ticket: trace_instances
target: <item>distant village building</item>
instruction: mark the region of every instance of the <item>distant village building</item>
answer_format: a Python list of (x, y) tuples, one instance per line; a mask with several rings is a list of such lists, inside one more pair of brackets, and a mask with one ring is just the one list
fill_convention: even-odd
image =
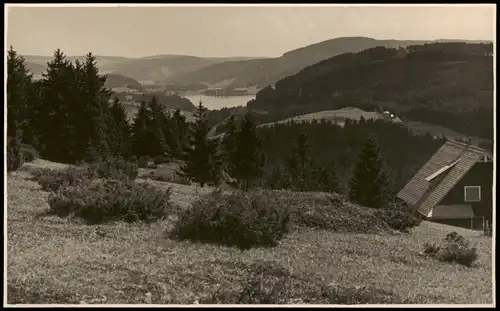
[(221, 88), (211, 88), (213, 89), (208, 89), (203, 91), (203, 94), (209, 96), (224, 96), (225, 94), (224, 90)]
[(487, 222), (491, 227), (492, 215), (493, 167), (492, 156), (489, 152), (476, 146), (455, 141), (448, 141), (438, 150), (397, 195), (398, 198), (414, 208), (430, 221), (476, 230), (482, 230)]
[(247, 95), (248, 93), (248, 89), (246, 88), (235, 88), (232, 92), (233, 94), (231, 95), (237, 95), (235, 96), (242, 95)]

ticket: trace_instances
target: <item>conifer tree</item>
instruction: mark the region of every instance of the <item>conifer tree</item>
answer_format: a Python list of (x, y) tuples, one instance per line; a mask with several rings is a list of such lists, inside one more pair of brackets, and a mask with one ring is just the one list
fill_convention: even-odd
[(132, 130), (132, 136), (131, 145), (132, 153), (139, 158), (143, 156), (150, 155), (148, 142), (150, 135), (149, 130), (149, 126), (151, 118), (150, 110), (147, 102), (143, 101), (140, 105), (138, 110), (134, 117), (133, 121)]
[[(14, 137), (16, 131), (18, 130), (22, 131), (25, 135), (30, 133), (33, 134), (29, 129), (33, 127), (34, 116), (30, 114), (33, 108), (33, 102), (29, 96), (32, 91), (32, 76), (26, 67), (24, 58), (18, 55), (11, 45), (8, 52), (7, 59), (7, 136)], [(29, 144), (34, 137), (22, 137), (24, 141), (28, 141)]]
[(249, 112), (247, 113), (241, 123), (241, 128), (233, 135), (234, 139), (233, 143), (234, 145), (233, 149), (228, 157), (230, 162), (229, 169), (229, 174), (234, 178), (243, 183), (242, 186), (247, 190), (253, 185), (251, 184), (262, 176), (262, 170), (264, 162), (264, 155), (262, 151), (262, 144), (257, 134), (255, 123)]
[(164, 106), (159, 102), (154, 95), (149, 103), (149, 107), (151, 112), (151, 117), (149, 126), (150, 136), (149, 146), (151, 151), (150, 157), (164, 156), (169, 150), (167, 142), (171, 134), (169, 123)]
[(316, 180), (317, 185), (315, 190), (326, 192), (331, 192), (340, 193), (341, 189), (339, 184), (339, 180), (338, 171), (336, 164), (332, 160), (327, 166), (322, 166), (316, 165), (313, 178)]
[(180, 109), (176, 108), (174, 112), (170, 119), (171, 127), (171, 134), (169, 143), (170, 147), (170, 151), (173, 156), (178, 156), (182, 152), (183, 148), (187, 142), (188, 126), (186, 120), (186, 116), (182, 115)]
[(388, 177), (385, 168), (385, 163), (378, 145), (377, 140), (372, 134), (366, 140), (364, 145), (358, 157), (357, 163), (355, 165), (352, 178), (350, 182), (349, 196), (350, 200), (358, 204), (374, 208), (381, 208), (387, 203), (388, 197)]
[(14, 119), (11, 133), (12, 137), (8, 137), (7, 152), (7, 171), (9, 172), (14, 171), (18, 169), (22, 166), (24, 160), (21, 151), (21, 132), (18, 121)]
[(232, 115), (226, 120), (225, 125), (226, 131), (222, 138), (221, 148), (223, 156), (223, 168), (225, 172), (231, 173), (234, 169), (234, 163), (236, 162), (234, 158), (235, 154), (236, 143), (237, 137), (236, 138), (237, 129), (234, 115)]
[(47, 63), (47, 71), (43, 75), (43, 79), (40, 86), (41, 102), (41, 110), (39, 123), (41, 136), (40, 139), (42, 147), (40, 151), (42, 158), (58, 162), (71, 163), (74, 155), (69, 145), (74, 144), (71, 140), (74, 135), (73, 126), (70, 108), (71, 110), (70, 100), (72, 91), (71, 87), (73, 80), (73, 69), (63, 52), (58, 49), (54, 52), (54, 59)]
[(83, 68), (83, 86), (84, 90), (82, 98), (86, 103), (85, 117), (87, 118), (87, 129), (88, 141), (87, 157), (91, 162), (106, 157), (110, 155), (110, 149), (108, 143), (109, 140), (107, 136), (109, 131), (107, 122), (109, 119), (109, 102), (111, 95), (111, 90), (105, 88), (106, 76), (100, 76), (96, 59), (91, 53), (87, 53)]
[(287, 163), (288, 173), (290, 177), (290, 184), (295, 190), (300, 191), (305, 191), (312, 190), (312, 182), (311, 177), (314, 167), (312, 157), (310, 153), (307, 137), (304, 133), (298, 133), (296, 137), (295, 145), (294, 146), (289, 157), (288, 156)]
[(119, 100), (116, 97), (110, 108), (110, 131), (108, 136), (110, 140), (109, 143), (112, 154), (116, 156), (126, 157), (130, 156), (131, 148), (131, 127), (128, 121), (127, 116), (125, 109)]
[(181, 154), (181, 158), (184, 162), (177, 173), (182, 176), (200, 184), (202, 187), (206, 184), (211, 183), (218, 184), (220, 176), (220, 157), (217, 151), (218, 147), (218, 141), (214, 139), (209, 139), (207, 135), (209, 131), (207, 124), (206, 115), (207, 110), (200, 101), (195, 114), (196, 122), (190, 126), (190, 135), (188, 143), (183, 149), (183, 153)]

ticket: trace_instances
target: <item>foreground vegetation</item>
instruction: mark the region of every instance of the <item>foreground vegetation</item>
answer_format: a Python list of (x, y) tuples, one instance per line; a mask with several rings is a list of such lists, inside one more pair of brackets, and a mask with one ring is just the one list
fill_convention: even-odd
[[(9, 303), (165, 303), (183, 304), (200, 303), (490, 303), (492, 294), (491, 273), (491, 239), (470, 231), (424, 222), (406, 234), (397, 234), (387, 226), (377, 225), (374, 210), (350, 204), (341, 198), (319, 193), (294, 193), (286, 191), (275, 191), (267, 194), (290, 208), (293, 224), (275, 247), (255, 247), (246, 250), (210, 243), (177, 240), (168, 238), (186, 209), (202, 195), (214, 196), (209, 189), (147, 180), (136, 180), (137, 185), (146, 184), (165, 190), (171, 188), (170, 202), (180, 209), (171, 209), (166, 217), (146, 225), (141, 223), (111, 222), (99, 225), (87, 225), (74, 219), (40, 215), (50, 209), (47, 191), (43, 191), (28, 171), (39, 171), (41, 166), (62, 170), (59, 164), (37, 160), (8, 176), (8, 296)], [(456, 231), (471, 241), (479, 256), (470, 268), (458, 264), (438, 261), (429, 256), (420, 255), (425, 243), (438, 243), (449, 231)], [(321, 218), (313, 215), (327, 212), (326, 207), (330, 207), (330, 218), (322, 222), (332, 227), (321, 226)], [(365, 227), (372, 230), (352, 230)]]

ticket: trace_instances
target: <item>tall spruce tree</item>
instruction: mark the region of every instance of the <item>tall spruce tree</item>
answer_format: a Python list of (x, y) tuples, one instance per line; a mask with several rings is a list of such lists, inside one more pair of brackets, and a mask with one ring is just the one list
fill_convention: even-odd
[(108, 135), (110, 148), (113, 155), (128, 158), (131, 154), (131, 127), (128, 121), (127, 116), (125, 109), (120, 101), (116, 98), (115, 98), (110, 108), (110, 121), (109, 126), (110, 130)]
[(144, 156), (150, 156), (149, 145), (148, 143), (150, 138), (150, 129), (149, 127), (151, 118), (151, 112), (148, 103), (144, 100), (140, 105), (138, 110), (134, 117), (132, 127), (132, 137), (131, 146), (132, 152), (135, 156), (139, 157)]
[(371, 134), (366, 140), (364, 145), (358, 157), (357, 163), (355, 165), (352, 178), (350, 182), (349, 197), (351, 201), (364, 206), (375, 208), (381, 208), (388, 202), (388, 176), (385, 170), (385, 165), (384, 160), (378, 145), (377, 139)]
[(15, 171), (21, 167), (23, 163), (23, 157), (21, 151), (21, 132), (18, 121), (14, 119), (11, 133), (12, 137), (8, 137), (7, 148), (7, 171), (10, 172)]
[(58, 162), (69, 163), (73, 162), (74, 154), (70, 147), (74, 143), (70, 140), (74, 138), (74, 133), (71, 115), (71, 105), (70, 100), (72, 96), (73, 69), (63, 52), (58, 49), (54, 52), (54, 59), (47, 63), (47, 71), (43, 75), (43, 79), (40, 86), (41, 102), (41, 110), (39, 124), (40, 126), (41, 156), (46, 159)]
[(184, 148), (180, 158), (184, 163), (176, 173), (195, 182), (199, 183), (202, 187), (209, 183), (218, 184), (220, 180), (220, 156), (217, 151), (219, 142), (215, 139), (209, 139), (207, 136), (209, 129), (207, 125), (207, 118), (206, 114), (207, 110), (200, 101), (195, 114), (196, 121), (190, 126), (190, 135), (188, 143)]
[(256, 130), (256, 125), (249, 112), (247, 113), (241, 123), (241, 129), (229, 137), (234, 137), (232, 150), (228, 157), (230, 164), (228, 168), (231, 176), (242, 183), (242, 186), (247, 190), (251, 187), (253, 183), (261, 177), (263, 172), (264, 156), (262, 149), (262, 144)]
[(106, 81), (107, 76), (100, 76), (95, 56), (88, 52), (83, 67), (83, 84), (84, 92), (82, 98), (87, 103), (85, 115), (87, 119), (87, 133), (88, 137), (87, 142), (87, 159), (91, 161), (95, 161), (110, 155), (110, 149), (108, 145), (108, 134), (109, 130), (107, 121), (109, 120), (109, 103), (112, 92), (104, 86)]
[(186, 121), (186, 116), (182, 115), (181, 110), (178, 108), (176, 108), (170, 119), (171, 127), (171, 134), (169, 143), (170, 147), (170, 151), (173, 156), (179, 156), (187, 142), (187, 139), (189, 127)]
[[(26, 67), (24, 58), (18, 55), (11, 45), (8, 52), (7, 59), (7, 136), (14, 137), (18, 130), (23, 133), (21, 138), (24, 142), (31, 143), (34, 138), (34, 134), (31, 130), (34, 126), (34, 116), (30, 113), (32, 113), (34, 103), (30, 97), (30, 95), (33, 91), (32, 80), (32, 75)], [(24, 136), (31, 134), (31, 137)]]
[(336, 163), (332, 161), (324, 166), (316, 165), (314, 171), (314, 175), (313, 177), (316, 181), (316, 190), (326, 192), (330, 192), (341, 193), (342, 191), (339, 182), (338, 169)]
[(149, 126), (150, 136), (149, 146), (151, 151), (150, 157), (164, 156), (170, 150), (167, 143), (171, 133), (169, 123), (164, 106), (154, 95), (149, 103), (149, 107), (151, 111), (151, 117)]
[(312, 175), (314, 168), (313, 160), (310, 151), (307, 136), (305, 133), (299, 132), (296, 137), (295, 144), (287, 160), (287, 168), (290, 179), (289, 185), (296, 191), (308, 191), (313, 190), (315, 185), (312, 179)]
[(234, 158), (235, 154), (236, 143), (237, 137), (236, 138), (237, 129), (234, 115), (232, 115), (226, 120), (225, 125), (226, 131), (222, 137), (221, 148), (223, 156), (223, 170), (230, 173), (234, 170), (234, 163), (236, 162)]

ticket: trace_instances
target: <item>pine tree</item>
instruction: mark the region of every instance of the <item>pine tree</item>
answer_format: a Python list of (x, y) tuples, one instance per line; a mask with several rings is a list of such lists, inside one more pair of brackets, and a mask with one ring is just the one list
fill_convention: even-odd
[(150, 134), (149, 133), (149, 126), (151, 118), (151, 113), (149, 108), (147, 102), (143, 101), (140, 105), (138, 110), (134, 117), (132, 127), (132, 136), (131, 145), (132, 153), (139, 158), (143, 156), (148, 156), (150, 155), (148, 142)]
[(220, 157), (217, 152), (218, 146), (218, 141), (214, 139), (212, 140), (207, 137), (209, 130), (207, 125), (206, 114), (207, 109), (203, 106), (202, 102), (200, 102), (195, 113), (196, 120), (190, 129), (190, 137), (187, 145), (183, 148), (183, 152), (181, 155), (181, 159), (184, 163), (177, 173), (182, 176), (200, 184), (202, 187), (206, 184), (210, 183), (218, 184), (220, 176)]
[(326, 192), (331, 192), (340, 193), (341, 189), (339, 183), (338, 169), (336, 165), (333, 161), (326, 166), (322, 166), (316, 165), (316, 168), (314, 170), (314, 176), (313, 176), (316, 181), (317, 185), (315, 190)]
[(15, 122), (19, 123), (17, 129), (21, 132), (20, 137), (21, 142), (39, 149), (39, 136), (40, 99), (38, 92), (39, 83), (32, 81), (33, 77), (27, 68), (23, 57), (18, 55), (11, 45), (8, 52), (7, 59), (7, 87), (6, 91), (7, 95), (7, 135), (13, 138), (14, 134)]
[(120, 101), (116, 97), (110, 108), (110, 125), (109, 123), (110, 131), (108, 137), (110, 139), (109, 144), (112, 154), (116, 156), (129, 157), (131, 152), (131, 127), (128, 121), (127, 116), (125, 109)]
[(8, 137), (7, 152), (7, 172), (15, 171), (21, 167), (23, 163), (23, 157), (21, 151), (21, 132), (18, 121), (14, 119), (13, 123), (11, 135), (13, 135), (12, 137)]
[(262, 151), (262, 144), (257, 134), (256, 125), (250, 114), (248, 112), (242, 121), (240, 130), (234, 134), (234, 145), (233, 150), (228, 157), (230, 164), (228, 168), (230, 176), (244, 183), (243, 184), (244, 189), (248, 190), (254, 181), (261, 177), (263, 172), (262, 170), (264, 162), (264, 155)]
[(74, 155), (68, 145), (73, 145), (72, 139), (74, 139), (73, 122), (71, 115), (71, 94), (73, 91), (71, 87), (73, 80), (73, 69), (66, 57), (58, 48), (54, 54), (54, 59), (47, 63), (47, 71), (43, 75), (43, 79), (40, 86), (41, 102), (41, 110), (39, 124), (40, 126), (41, 156), (46, 159), (58, 162), (71, 163)]
[(181, 114), (181, 110), (177, 108), (174, 112), (170, 119), (171, 127), (171, 134), (169, 142), (170, 151), (173, 156), (179, 156), (187, 142), (187, 136), (189, 127), (186, 121), (186, 117)]
[(350, 185), (349, 196), (350, 200), (358, 204), (374, 208), (378, 208), (382, 207), (387, 203), (388, 197), (387, 193), (388, 189), (388, 177), (386, 172), (383, 158), (376, 139), (374, 136), (370, 135), (366, 140), (364, 145), (360, 153), (356, 164), (354, 168), (353, 176)]
[(110, 149), (108, 145), (109, 140), (107, 136), (109, 131), (107, 124), (109, 117), (109, 102), (112, 92), (104, 86), (106, 80), (106, 76), (100, 76), (96, 59), (91, 53), (87, 53), (83, 68), (83, 98), (87, 105), (85, 115), (87, 122), (88, 137), (87, 142), (88, 147), (87, 152), (87, 157), (91, 162), (99, 159), (108, 157), (110, 154)]
[(236, 143), (237, 137), (236, 138), (237, 128), (235, 122), (235, 118), (233, 114), (226, 120), (225, 125), (226, 131), (223, 135), (222, 139), (221, 148), (223, 156), (223, 167), (224, 171), (228, 172), (232, 172), (234, 169), (234, 163), (236, 162), (234, 158), (235, 154)]
[(168, 120), (164, 106), (159, 102), (154, 95), (149, 103), (149, 107), (151, 112), (151, 117), (149, 125), (150, 137), (149, 141), (151, 153), (150, 155), (151, 157), (164, 156), (169, 150), (167, 142), (167, 138), (170, 137), (171, 133)]
[(311, 177), (314, 168), (313, 161), (312, 157), (310, 153), (307, 137), (304, 133), (297, 133), (295, 144), (287, 160), (287, 165), (288, 173), (290, 177), (290, 184), (295, 190), (300, 191), (306, 191), (313, 190), (313, 187)]

